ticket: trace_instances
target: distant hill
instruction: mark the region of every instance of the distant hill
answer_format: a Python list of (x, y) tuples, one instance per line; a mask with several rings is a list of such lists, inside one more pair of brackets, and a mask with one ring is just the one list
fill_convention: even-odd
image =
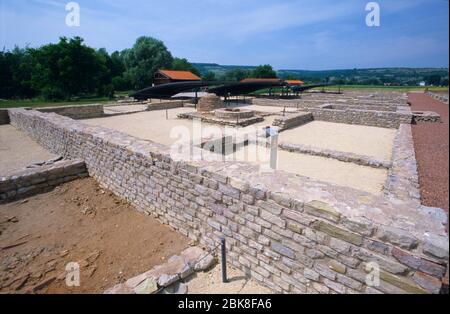
[[(295, 77), (311, 83), (322, 82), (327, 80), (331, 83), (342, 84), (360, 84), (375, 85), (379, 84), (406, 85), (418, 85), (420, 81), (424, 81), (428, 84), (437, 85), (448, 85), (448, 68), (407, 68), (400, 67), (396, 68), (378, 68), (356, 69), (322, 70), (317, 71), (305, 70), (294, 70), (282, 69), (277, 71), (279, 78)], [(246, 70), (252, 70), (256, 66), (221, 65), (213, 63), (193, 63), (203, 76), (209, 72), (213, 72), (219, 78), (229, 71), (237, 69)]]

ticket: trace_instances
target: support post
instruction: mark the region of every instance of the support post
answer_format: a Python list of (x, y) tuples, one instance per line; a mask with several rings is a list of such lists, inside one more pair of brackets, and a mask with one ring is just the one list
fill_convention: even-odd
[(225, 237), (221, 237), (220, 239), (221, 245), (221, 259), (222, 277), (222, 281), (223, 283), (227, 283), (228, 281), (227, 277), (226, 258), (226, 242)]

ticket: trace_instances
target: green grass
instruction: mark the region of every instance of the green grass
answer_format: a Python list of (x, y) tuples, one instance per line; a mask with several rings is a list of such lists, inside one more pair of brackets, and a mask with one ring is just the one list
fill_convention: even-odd
[[(27, 107), (42, 107), (59, 106), (78, 105), (98, 103), (107, 103), (114, 102), (107, 97), (87, 97), (76, 100), (72, 101), (57, 101), (53, 102), (40, 99), (16, 100), (0, 100), (0, 108), (4, 108)], [(129, 94), (126, 92), (119, 92), (115, 94), (118, 96), (126, 96)]]

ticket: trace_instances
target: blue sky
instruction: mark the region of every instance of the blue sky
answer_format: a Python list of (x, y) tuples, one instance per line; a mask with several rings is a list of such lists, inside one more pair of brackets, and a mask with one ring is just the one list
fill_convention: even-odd
[(56, 42), (60, 36), (82, 36), (87, 44), (96, 48), (104, 47), (110, 52), (131, 47), (137, 37), (144, 35), (162, 39), (174, 56), (187, 58), (190, 62), (213, 62), (221, 64), (247, 65), (270, 64), (277, 69), (308, 69), (312, 70), (327, 69), (381, 67), (448, 67), (449, 43), (448, 0), (391, 0), (379, 1), (381, 12), (381, 27), (367, 27), (365, 23), (367, 1), (353, 0), (338, 1), (324, 0), (191, 0), (77, 0), (81, 8), (81, 27), (67, 27), (65, 23), (66, 14), (65, 6), (68, 1), (56, 0), (0, 0), (0, 47), (10, 49), (16, 45), (36, 47), (51, 42)]

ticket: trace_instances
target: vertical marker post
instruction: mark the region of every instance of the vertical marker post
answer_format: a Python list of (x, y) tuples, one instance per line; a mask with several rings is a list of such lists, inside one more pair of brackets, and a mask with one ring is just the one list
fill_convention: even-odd
[(221, 259), (222, 277), (222, 281), (223, 283), (227, 283), (228, 281), (227, 277), (226, 258), (226, 242), (225, 237), (221, 237), (220, 239), (221, 245)]

